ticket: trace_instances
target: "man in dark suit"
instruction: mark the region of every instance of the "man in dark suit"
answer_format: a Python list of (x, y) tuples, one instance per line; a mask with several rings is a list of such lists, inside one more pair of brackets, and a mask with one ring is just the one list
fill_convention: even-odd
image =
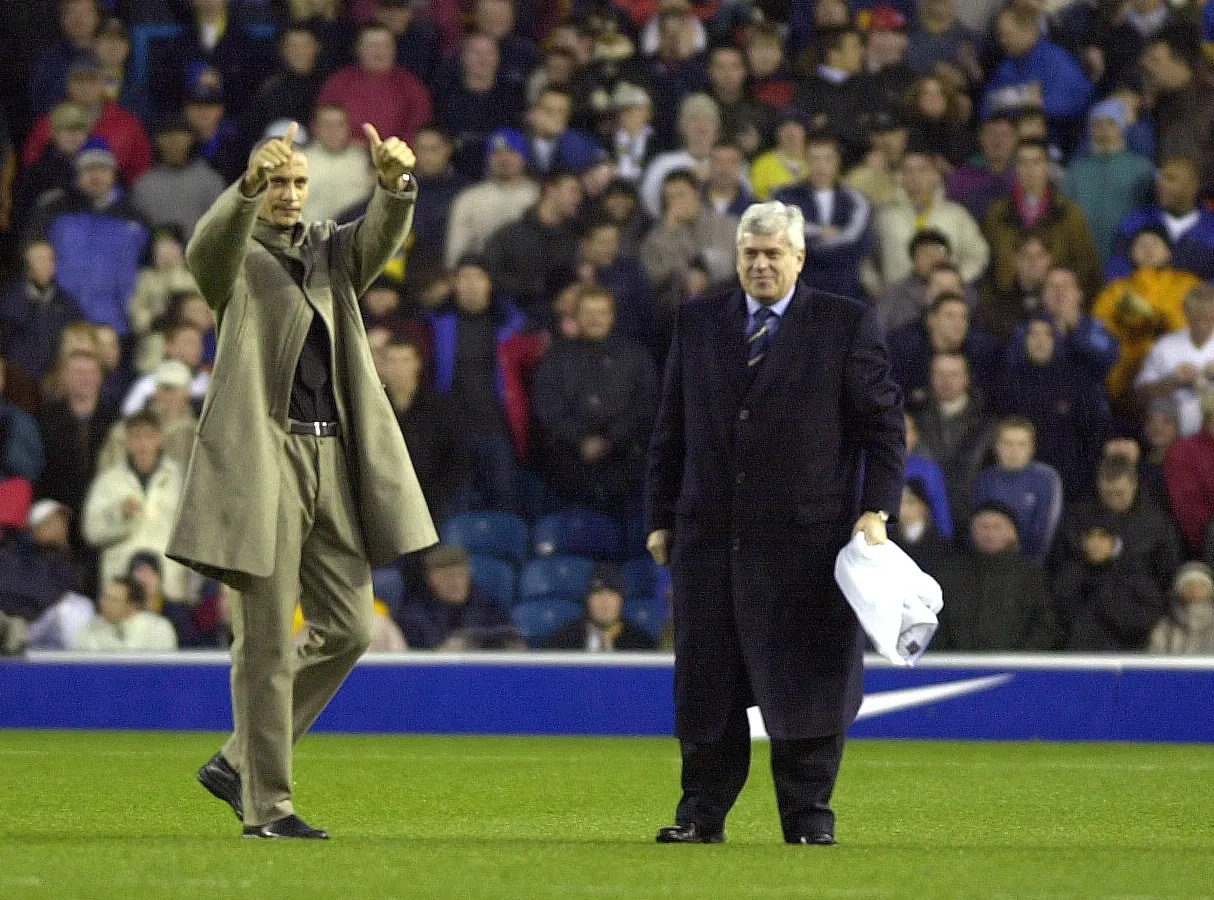
[(831, 797), (847, 730), (860, 706), (863, 680), (861, 631), (833, 578), (834, 556), (860, 530), (871, 544), (886, 541), (886, 521), (899, 510), (905, 448), (902, 408), (875, 312), (859, 301), (813, 291), (797, 281), (805, 259), (803, 214), (795, 207), (773, 202), (750, 207), (739, 223), (737, 269), (743, 288), (679, 308), (649, 460), (646, 494), (649, 550), (658, 563), (672, 565), (676, 731), (681, 743), (683, 792), (674, 824), (659, 831), (661, 843), (714, 843), (724, 840), (724, 820), (746, 780), (751, 755), (747, 708), (758, 704), (772, 740), (772, 765), (784, 838), (791, 844), (835, 844)]

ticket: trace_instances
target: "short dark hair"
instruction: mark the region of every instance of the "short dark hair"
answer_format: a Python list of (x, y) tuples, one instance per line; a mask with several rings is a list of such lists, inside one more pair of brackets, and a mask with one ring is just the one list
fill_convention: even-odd
[(116, 584), (125, 588), (127, 592), (128, 600), (131, 604), (139, 608), (143, 608), (146, 603), (146, 599), (142, 585), (133, 578), (128, 575), (121, 575), (115, 577), (110, 580), (110, 584)]
[(1176, 22), (1165, 27), (1150, 37), (1147, 42), (1148, 46), (1159, 44), (1166, 46), (1173, 57), (1193, 69), (1199, 68), (1202, 59), (1201, 36), (1197, 29), (1186, 22)]
[(1000, 434), (1007, 429), (1018, 429), (1028, 431), (1035, 440), (1037, 431), (1035, 424), (1025, 416), (1016, 414), (1012, 414), (1004, 417), (998, 421), (996, 429), (996, 434)]
[(931, 244), (942, 246), (951, 256), (951, 244), (949, 239), (941, 230), (928, 228), (918, 231), (914, 234), (908, 243), (908, 255), (912, 257), (921, 246)]
[(695, 189), (699, 189), (699, 183), (693, 171), (687, 168), (680, 168), (667, 173), (663, 179), (663, 189), (667, 186), (675, 182), (685, 182)]
[(1016, 149), (1017, 155), (1022, 149), (1029, 148), (1036, 148), (1041, 150), (1048, 161), (1051, 155), (1050, 147), (1047, 141), (1039, 138), (1026, 138), (1018, 141)]
[(124, 421), (124, 425), (128, 431), (137, 427), (148, 427), (160, 432), (162, 431), (161, 424), (158, 416), (150, 410), (146, 408), (127, 417)]
[(830, 51), (838, 51), (841, 47), (844, 40), (850, 35), (854, 35), (862, 41), (863, 37), (859, 29), (853, 25), (848, 24), (821, 29), (815, 42), (820, 61), (824, 64)]
[(971, 524), (979, 515), (986, 513), (993, 513), (1003, 516), (1008, 519), (1019, 537), (1020, 525), (1015, 510), (1006, 502), (995, 499), (987, 499), (978, 504), (970, 517)]
[(1097, 480), (1103, 482), (1113, 481), (1128, 477), (1136, 481), (1138, 480), (1138, 471), (1136, 466), (1130, 458), (1124, 455), (1116, 453), (1102, 457), (1097, 469)]

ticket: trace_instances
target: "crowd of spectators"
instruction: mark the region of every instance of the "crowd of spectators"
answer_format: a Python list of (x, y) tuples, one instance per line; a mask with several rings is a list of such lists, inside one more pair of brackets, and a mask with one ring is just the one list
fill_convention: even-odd
[[(738, 215), (755, 200), (780, 199), (805, 211), (808, 285), (870, 301), (879, 312), (908, 414), (909, 474), (893, 537), (942, 583), (946, 602), (937, 649), (1214, 652), (1214, 285), (1214, 4), (1185, 0), (204, 0), (61, 0), (0, 5), (0, 644), (111, 649), (221, 646), (230, 639), (228, 592), (164, 558), (215, 349), (216, 322), (182, 259), (193, 227), (260, 139), (297, 120), (313, 183), (305, 217), (351, 221), (365, 208), (372, 181), (362, 124), (415, 147), (420, 194), (409, 244), (362, 300), (369, 343), (438, 524), (478, 508), (535, 517), (567, 506), (597, 511), (637, 535), (645, 451), (673, 319), (680, 304), (709, 295), (732, 280)], [(523, 646), (510, 610), (484, 592), (463, 549), (447, 545), (401, 565), (403, 598), (383, 608), (376, 646), (451, 649)], [(604, 650), (652, 646), (654, 636), (624, 619), (617, 572), (597, 568), (586, 589), (585, 619), (554, 631), (548, 645)]]

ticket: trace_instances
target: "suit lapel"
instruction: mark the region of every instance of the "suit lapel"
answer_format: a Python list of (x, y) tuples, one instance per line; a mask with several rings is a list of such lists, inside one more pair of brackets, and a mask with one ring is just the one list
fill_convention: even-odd
[(747, 371), (747, 356), (745, 338), (747, 319), (744, 293), (739, 290), (725, 297), (718, 307), (714, 348), (724, 382), (728, 388), (728, 398), (731, 410), (737, 406), (746, 390)]

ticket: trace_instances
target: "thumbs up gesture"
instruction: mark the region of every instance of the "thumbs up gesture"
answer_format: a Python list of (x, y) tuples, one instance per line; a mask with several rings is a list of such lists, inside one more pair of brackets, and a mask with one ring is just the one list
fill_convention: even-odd
[(299, 127), (297, 123), (291, 122), (282, 138), (271, 139), (257, 148), (251, 157), (243, 180), (242, 189), (247, 196), (252, 196), (261, 191), (268, 181), (271, 171), (289, 163), (295, 152), (294, 143)]
[(363, 129), (367, 139), (372, 161), (382, 186), (389, 190), (400, 190), (402, 177), (412, 172), (416, 164), (416, 158), (413, 152), (405, 142), (394, 136), (382, 141), (374, 125), (365, 122)]

